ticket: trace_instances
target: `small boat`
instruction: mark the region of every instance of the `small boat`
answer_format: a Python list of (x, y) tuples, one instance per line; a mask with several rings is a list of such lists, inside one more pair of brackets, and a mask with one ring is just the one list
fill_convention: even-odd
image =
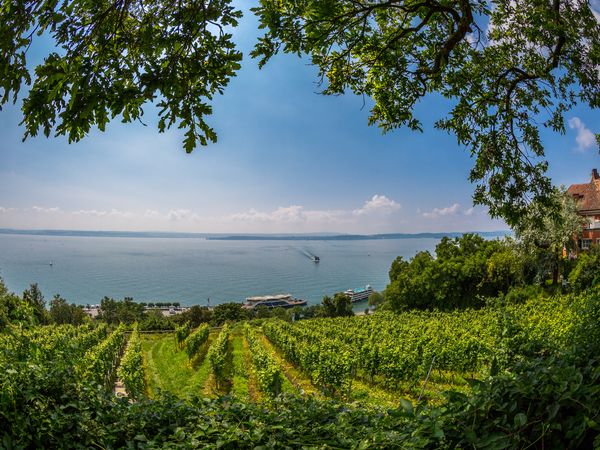
[(289, 308), (296, 306), (305, 306), (308, 302), (305, 300), (292, 298), (291, 294), (276, 294), (278, 295), (256, 296), (246, 298), (246, 302), (243, 304), (243, 308), (248, 309), (253, 309), (259, 306), (264, 306), (268, 308), (280, 307)]
[(49, 263), (49, 267), (50, 265), (52, 268), (53, 264), (53, 261), (50, 261)]
[(316, 263), (319, 263), (320, 261), (320, 257), (315, 255), (314, 254), (311, 258), (312, 261)]

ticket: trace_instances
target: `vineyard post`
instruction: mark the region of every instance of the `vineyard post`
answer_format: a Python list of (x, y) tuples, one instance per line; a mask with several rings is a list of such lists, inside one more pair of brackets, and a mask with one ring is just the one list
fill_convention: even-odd
[(429, 378), (435, 361), (435, 354), (432, 359), (432, 361), (425, 380), (421, 390), (420, 394), (418, 398), (418, 402), (420, 402), (427, 384)]

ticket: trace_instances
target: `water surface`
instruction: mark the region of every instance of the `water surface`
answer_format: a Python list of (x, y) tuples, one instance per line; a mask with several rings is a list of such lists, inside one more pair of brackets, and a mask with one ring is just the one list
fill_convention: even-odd
[[(399, 255), (409, 258), (422, 249), (432, 251), (440, 240), (436, 238), (417, 238), (344, 241), (328, 240), (307, 241), (297, 240), (210, 240), (199, 238), (158, 238), (58, 236), (0, 234), (0, 274), (10, 291), (20, 293), (32, 283), (38, 283), (47, 300), (58, 293), (70, 302), (81, 304), (96, 304), (105, 296), (120, 299), (127, 296), (139, 301), (178, 301), (185, 305), (197, 304), (206, 305), (209, 298), (212, 305), (230, 301), (241, 301), (248, 296), (281, 293), (290, 293), (296, 297), (306, 299), (312, 304), (320, 302), (325, 295), (370, 284), (377, 290), (382, 290), (388, 284), (388, 271), (393, 260)], [(319, 255), (320, 263), (310, 261), (309, 255)]]

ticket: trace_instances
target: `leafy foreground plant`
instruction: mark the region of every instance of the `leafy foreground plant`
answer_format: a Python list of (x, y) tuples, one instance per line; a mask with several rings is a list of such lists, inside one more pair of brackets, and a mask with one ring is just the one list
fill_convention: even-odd
[[(186, 403), (168, 394), (155, 401), (147, 400), (132, 404), (94, 389), (75, 390), (68, 382), (67, 373), (34, 374), (32, 382), (42, 381), (37, 395), (29, 398), (30, 388), (18, 392), (18, 401), (10, 404), (3, 393), (1, 417), (4, 448), (81, 448), (89, 446), (147, 448), (253, 448), (260, 445), (266, 448), (313, 447), (336, 448), (429, 448), (473, 447), (480, 448), (524, 448), (530, 445), (541, 448), (591, 448), (600, 444), (598, 424), (600, 407), (600, 369), (596, 361), (584, 367), (554, 358), (542, 358), (518, 367), (515, 375), (502, 375), (475, 387), (472, 396), (450, 395), (447, 405), (440, 408), (415, 408), (406, 400), (398, 410), (372, 410), (309, 398), (279, 397), (269, 404), (248, 404), (225, 397), (216, 400), (198, 399)], [(66, 382), (64, 388), (51, 380)]]
[(464, 447), (491, 448), (523, 448), (531, 445), (542, 448), (588, 448), (599, 445), (597, 420), (600, 409), (599, 376), (598, 364), (584, 368), (554, 359), (540, 359), (521, 367), (515, 376), (502, 376), (476, 387), (472, 397), (453, 395), (443, 408), (415, 408), (407, 400), (400, 409), (387, 411), (371, 410), (308, 398), (280, 397), (268, 405), (242, 403), (226, 397), (215, 400), (200, 399), (187, 403), (167, 394), (156, 401), (147, 400), (132, 404), (96, 391), (84, 391), (77, 395), (68, 390), (53, 397), (45, 391), (46, 403), (44, 408), (25, 409), (22, 402), (16, 410), (3, 403), (2, 411), (3, 445), (8, 448), (44, 447), (75, 448), (98, 446), (105, 448), (253, 448), (260, 445), (266, 448), (314, 447), (325, 448), (437, 448)]

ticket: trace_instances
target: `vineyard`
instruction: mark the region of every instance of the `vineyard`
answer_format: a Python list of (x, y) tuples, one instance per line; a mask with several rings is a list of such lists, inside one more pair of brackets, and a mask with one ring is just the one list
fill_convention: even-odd
[[(204, 324), (195, 329), (185, 325), (170, 333), (144, 334), (137, 327), (80, 326), (61, 325), (26, 328), (7, 328), (0, 336), (1, 401), (4, 420), (11, 416), (9, 436), (23, 437), (34, 427), (39, 433), (33, 433), (26, 446), (37, 446), (36, 436), (46, 436), (44, 429), (59, 433), (85, 433), (67, 421), (58, 423), (55, 419), (73, 408), (88, 427), (106, 428), (102, 417), (78, 403), (84, 399), (97, 407), (118, 411), (140, 425), (143, 405), (170, 424), (169, 412), (162, 409), (165, 405), (184, 417), (203, 411), (213, 417), (222, 406), (223, 396), (233, 399), (229, 411), (219, 411), (224, 421), (243, 415), (273, 415), (259, 408), (261, 404), (271, 404), (270, 410), (282, 413), (271, 423), (280, 423), (285, 414), (295, 415), (300, 409), (306, 418), (318, 413), (332, 418), (337, 427), (347, 427), (362, 413), (362, 425), (382, 429), (390, 423), (403, 423), (406, 430), (416, 426), (433, 426), (427, 436), (441, 442), (445, 433), (438, 433), (425, 410), (442, 404), (451, 412), (452, 398), (478, 394), (470, 387), (475, 379), (483, 382), (491, 376), (500, 377), (508, 384), (520, 366), (535, 358), (559, 356), (581, 337), (581, 325), (589, 312), (590, 297), (557, 297), (540, 302), (529, 302), (445, 313), (431, 312), (380, 313), (363, 317), (306, 320), (293, 323), (272, 319), (233, 324), (213, 329)], [(112, 394), (117, 383), (124, 385), (126, 398), (122, 402)], [(382, 418), (375, 426), (375, 416), (382, 414), (382, 407), (397, 411), (394, 416)], [(513, 425), (529, 423), (526, 416), (516, 416), (510, 415)], [(400, 430), (384, 439), (409, 439)], [(20, 447), (22, 443), (9, 441), (2, 443), (6, 447)], [(210, 425), (225, 433), (222, 422)], [(177, 403), (176, 398), (192, 400), (192, 403)], [(119, 438), (105, 430), (117, 442)], [(450, 397), (444, 391), (454, 391)]]

